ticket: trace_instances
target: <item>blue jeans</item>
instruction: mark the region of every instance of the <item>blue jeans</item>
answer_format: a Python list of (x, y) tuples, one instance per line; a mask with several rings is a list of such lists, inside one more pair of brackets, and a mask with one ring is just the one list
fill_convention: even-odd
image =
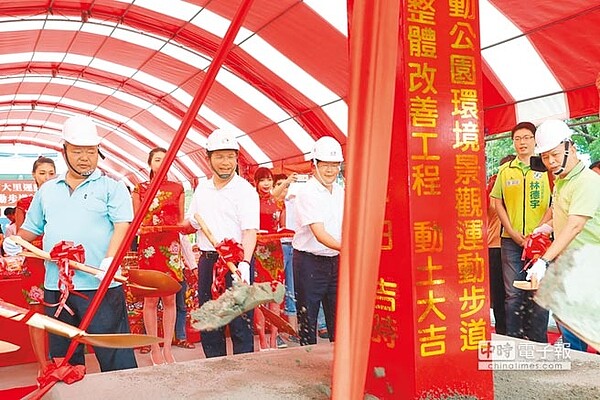
[(283, 257), (284, 261), (285, 281), (286, 290), (285, 294), (284, 311), (285, 315), (296, 315), (297, 310), (296, 305), (294, 282), (293, 255), (293, 248), (291, 243), (282, 243)]
[(176, 297), (176, 311), (175, 334), (175, 338), (179, 340), (185, 340), (187, 336), (186, 335), (186, 330), (187, 308), (185, 302), (185, 296), (187, 289), (187, 283), (185, 277), (180, 283), (182, 288), (177, 292)]
[(329, 336), (329, 340), (333, 342), (335, 337), (335, 322), (339, 263), (339, 256), (331, 257), (319, 256), (306, 252), (294, 250), (294, 279), (297, 304), (300, 341), (300, 345), (317, 344), (316, 333), (317, 321), (320, 304), (322, 303)]
[(587, 352), (588, 347), (587, 343), (578, 338), (575, 334), (560, 324), (558, 324), (560, 330), (563, 337), (563, 343), (567, 343), (570, 345), (570, 349), (580, 351)]
[[(93, 334), (130, 333), (124, 291), (120, 286), (108, 289), (86, 332)], [(94, 351), (102, 372), (134, 368), (138, 366), (132, 349), (119, 349), (99, 347), (94, 346)], [(74, 326), (79, 326), (93, 298), (96, 294), (97, 290), (86, 290), (78, 292), (88, 297), (85, 299), (73, 294), (69, 295), (66, 303), (75, 314), (71, 316), (64, 308), (58, 316), (59, 320)], [(49, 349), (51, 357), (64, 357), (72, 340), (49, 333)], [(69, 362), (73, 365), (85, 365), (84, 344), (79, 344)], [(44, 290), (44, 300), (50, 304), (58, 303), (60, 296), (60, 291)], [(57, 307), (45, 307), (46, 314), (53, 317)]]
[[(229, 323), (230, 332), (233, 345), (233, 354), (250, 353), (254, 351), (253, 320), (253, 310), (236, 318)], [(198, 294), (200, 306), (212, 299), (211, 288), (213, 280), (213, 267), (217, 260), (218, 256), (216, 252), (202, 252), (199, 262), (198, 269)], [(201, 342), (206, 358), (225, 356), (227, 353), (226, 347), (225, 326), (212, 331), (201, 331)], [(226, 287), (231, 287), (232, 283), (231, 273), (227, 273), (226, 278)], [(254, 274), (253, 263), (251, 264), (250, 276), (252, 281)]]
[(535, 303), (533, 299), (535, 291), (525, 291), (514, 287), (512, 283), (516, 280), (526, 280), (526, 273), (523, 269), (525, 263), (521, 259), (523, 248), (517, 244), (510, 238), (501, 238), (501, 250), (502, 268), (506, 297), (505, 306), (507, 335), (513, 337), (522, 338), (537, 342), (544, 343), (548, 343), (547, 332), (549, 312)]
[(322, 304), (321, 304), (319, 308), (319, 310), (317, 320), (317, 328), (318, 330), (325, 329), (327, 328), (326, 319), (325, 321), (325, 316)]

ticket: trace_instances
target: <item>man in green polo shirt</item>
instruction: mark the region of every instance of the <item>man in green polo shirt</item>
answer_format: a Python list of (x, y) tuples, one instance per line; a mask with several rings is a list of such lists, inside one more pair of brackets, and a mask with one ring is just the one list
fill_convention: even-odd
[(533, 301), (533, 293), (513, 287), (514, 280), (525, 280), (524, 263), (521, 258), (526, 237), (539, 225), (549, 219), (549, 208), (551, 192), (547, 173), (535, 171), (530, 168), (530, 159), (534, 152), (536, 128), (531, 122), (521, 122), (512, 129), (512, 138), (517, 158), (501, 166), (495, 183), (490, 194), (493, 206), (502, 224), (501, 249), (502, 272), (506, 296), (505, 301), (506, 335), (544, 343), (547, 343), (547, 328), (549, 313)]
[[(578, 159), (576, 149), (571, 139), (571, 131), (565, 122), (558, 120), (548, 120), (540, 125), (536, 137), (536, 152), (540, 154), (545, 167), (556, 176), (552, 210), (552, 223), (555, 239), (543, 256), (528, 270), (527, 280), (535, 276), (539, 281), (543, 278), (548, 265), (564, 251), (580, 248), (584, 245), (600, 246), (600, 176), (588, 168)], [(585, 346), (579, 347), (579, 340), (571, 338), (570, 332), (561, 327), (565, 341), (570, 342), (573, 349), (582, 350)]]

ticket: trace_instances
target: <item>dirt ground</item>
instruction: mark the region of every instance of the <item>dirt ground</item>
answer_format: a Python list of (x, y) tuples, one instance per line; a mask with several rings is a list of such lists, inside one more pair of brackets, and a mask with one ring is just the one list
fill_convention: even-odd
[[(325, 343), (316, 346), (298, 347), (215, 359), (187, 361), (173, 365), (141, 368), (134, 370), (88, 375), (84, 380), (71, 385), (57, 384), (45, 398), (55, 400), (84, 399), (89, 400), (133, 398), (151, 399), (174, 399), (241, 400), (259, 399), (263, 400), (317, 400), (330, 398), (331, 369), (333, 358), (333, 345)], [(494, 371), (495, 399), (503, 400), (525, 399), (529, 400), (600, 399), (600, 356), (571, 351), (571, 371)], [(467, 400), (473, 397), (456, 395), (445, 398)], [(366, 396), (370, 400), (377, 400), (372, 396)]]

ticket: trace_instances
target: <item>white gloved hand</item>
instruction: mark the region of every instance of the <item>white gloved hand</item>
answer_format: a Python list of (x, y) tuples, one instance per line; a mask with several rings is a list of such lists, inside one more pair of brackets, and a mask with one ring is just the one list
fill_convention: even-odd
[(14, 256), (22, 252), (23, 250), (22, 246), (17, 243), (9, 237), (6, 237), (2, 245), (4, 251), (7, 256)]
[(198, 231), (202, 230), (200, 226), (194, 217), (192, 215), (189, 219), (190, 225), (195, 229)]
[(244, 281), (249, 284), (251, 283), (250, 278), (250, 265), (249, 263), (245, 261), (240, 261), (242, 262), (239, 262), (237, 267), (241, 275), (243, 281)]
[(103, 280), (106, 275), (106, 273), (112, 262), (114, 257), (105, 257), (101, 262), (99, 268), (98, 266), (99, 272), (94, 276), (101, 281)]
[(541, 258), (540, 258), (527, 270), (527, 274), (526, 278), (529, 282), (535, 275), (539, 283), (542, 280), (545, 274), (548, 265), (547, 261)]
[(550, 235), (553, 231), (553, 227), (546, 223), (543, 224), (535, 228), (532, 233), (542, 233), (548, 235)]

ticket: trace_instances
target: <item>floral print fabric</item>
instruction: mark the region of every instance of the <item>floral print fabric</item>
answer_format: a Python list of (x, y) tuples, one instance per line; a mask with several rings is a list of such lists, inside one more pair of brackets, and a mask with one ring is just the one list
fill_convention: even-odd
[[(174, 278), (180, 282), (183, 278), (181, 252), (178, 230), (168, 230), (161, 232), (141, 233), (138, 248), (138, 263), (140, 269), (156, 270), (170, 274)], [(181, 184), (169, 181), (163, 181), (142, 222), (143, 227), (171, 227), (179, 224), (179, 199), (183, 192), (183, 188)], [(151, 182), (146, 182), (137, 185), (134, 190), (143, 200)]]

